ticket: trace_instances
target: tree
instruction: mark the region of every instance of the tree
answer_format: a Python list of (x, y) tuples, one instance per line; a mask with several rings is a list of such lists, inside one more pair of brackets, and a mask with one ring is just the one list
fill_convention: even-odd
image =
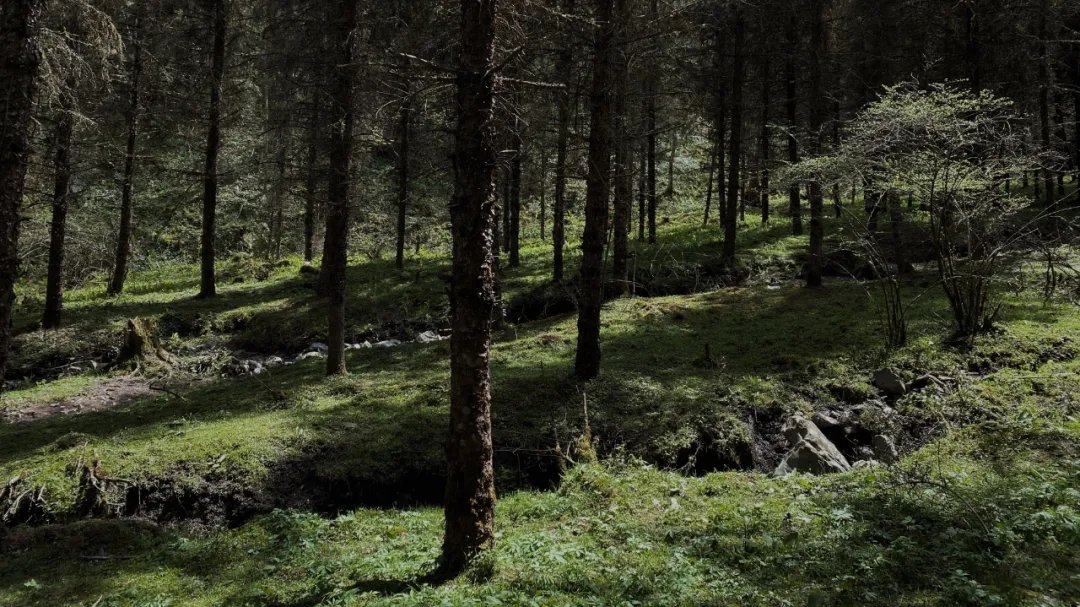
[[(810, 134), (815, 153), (820, 154), (822, 149), (822, 135), (821, 130), (824, 123), (824, 93), (822, 85), (822, 63), (824, 59), (825, 48), (823, 0), (810, 0), (811, 42), (809, 67), (810, 91)], [(806, 275), (806, 282), (808, 287), (814, 288), (822, 286), (823, 249), (824, 237), (824, 193), (821, 181), (817, 179), (811, 179), (808, 184), (810, 213), (810, 230), (809, 259)]]
[(127, 130), (123, 174), (121, 182), (121, 198), (120, 217), (113, 271), (107, 291), (110, 295), (117, 295), (123, 292), (128, 270), (128, 261), (131, 253), (133, 221), (133, 190), (136, 148), (138, 133), (138, 118), (140, 99), (140, 81), (142, 73), (142, 44), (141, 37), (145, 8), (145, 3), (141, 3), (139, 13), (136, 17), (131, 36), (132, 59), (129, 71), (129, 99), (126, 120)]
[(632, 0), (616, 0), (615, 7), (616, 31), (614, 43), (615, 55), (614, 98), (615, 132), (614, 203), (612, 269), (613, 278), (619, 283), (619, 292), (626, 292), (627, 285), (628, 234), (633, 194), (633, 176), (629, 105), (627, 101), (630, 55), (628, 30), (631, 17)]
[(46, 329), (56, 329), (61, 325), (64, 245), (69, 201), (71, 193), (71, 154), (74, 119), (70, 98), (66, 98), (59, 108), (53, 137), (54, 153), (53, 169), (54, 173), (54, 186), (53, 190), (45, 306), (42, 318), (42, 327)]
[[(788, 161), (793, 164), (799, 162), (797, 131), (797, 82), (795, 61), (797, 45), (796, 17), (793, 13), (788, 19), (785, 29), (785, 68), (784, 66), (787, 124), (787, 139)], [(792, 234), (797, 236), (803, 234), (802, 213), (800, 197), (800, 189), (798, 183), (793, 183), (789, 188), (789, 211), (792, 223)]]
[(356, 26), (356, 0), (338, 0), (335, 23), (332, 58), (334, 69), (332, 100), (334, 121), (330, 130), (329, 157), (328, 207), (326, 217), (326, 250), (322, 270), (326, 281), (328, 304), (327, 375), (338, 375), (346, 373), (344, 356), (346, 276), (348, 258), (349, 196), (352, 166), (353, 104), (353, 33)]
[[(567, 170), (571, 116), (571, 108), (573, 99), (570, 88), (572, 82), (573, 52), (573, 38), (566, 32), (562, 38), (562, 45), (556, 56), (555, 66), (557, 74), (564, 86), (557, 94), (557, 133), (555, 179), (553, 201), (553, 220), (552, 235), (553, 257), (553, 281), (557, 283), (562, 281), (564, 272), (563, 254), (565, 246), (565, 225)], [(562, 0), (561, 9), (564, 13), (570, 14), (574, 11), (575, 0)]]
[(4, 82), (0, 107), (0, 391), (3, 391), (3, 377), (6, 370), (10, 348), (12, 314), (15, 301), (15, 285), (19, 271), (19, 256), (18, 243), (25, 179), (30, 150), (30, 127), (40, 61), (39, 43), (41, 8), (40, 0), (6, 0), (0, 11), (0, 82)]
[(724, 233), (722, 257), (723, 263), (730, 266), (735, 260), (737, 225), (738, 221), (737, 206), (740, 199), (740, 175), (741, 167), (743, 108), (743, 85), (745, 77), (744, 49), (745, 33), (745, 22), (741, 7), (735, 6), (733, 18), (731, 100), (730, 108), (731, 123), (727, 201), (727, 210), (724, 216)]
[(491, 426), (490, 342), (493, 316), (497, 300), (494, 244), (495, 210), (494, 170), (496, 165), (492, 121), (495, 93), (494, 53), (497, 0), (461, 0), (461, 46), (456, 84), (457, 127), (453, 157), (454, 192), (450, 205), (452, 238), (451, 325), (451, 380), (450, 428), (447, 449), (448, 470), (445, 499), (445, 532), (440, 561), (441, 572), (450, 576), (461, 572), (473, 557), (494, 545), (494, 516), (495, 496)]
[[(600, 314), (603, 301), (604, 273), (603, 255), (606, 241), (609, 206), (612, 143), (611, 126), (613, 113), (612, 100), (613, 43), (615, 35), (615, 24), (613, 20), (613, 0), (595, 0), (595, 16), (597, 27), (594, 44), (593, 77), (590, 99), (590, 129), (586, 191), (585, 226), (582, 241), (582, 253), (580, 285), (578, 301), (578, 336), (574, 370), (577, 377), (582, 380), (594, 379), (599, 373), (601, 353), (600, 344)], [(655, 165), (650, 154), (651, 164)]]
[(203, 195), (201, 249), (200, 255), (201, 265), (199, 298), (207, 298), (216, 296), (215, 262), (216, 212), (218, 193), (218, 157), (221, 144), (221, 97), (225, 63), (226, 28), (227, 10), (224, 0), (210, 0), (213, 37), (213, 47), (210, 65), (210, 97), (207, 121), (207, 138), (203, 182)]

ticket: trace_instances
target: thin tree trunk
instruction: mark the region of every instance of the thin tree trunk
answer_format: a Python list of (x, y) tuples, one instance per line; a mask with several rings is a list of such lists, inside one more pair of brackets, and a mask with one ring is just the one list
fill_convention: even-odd
[[(788, 161), (793, 164), (799, 162), (798, 143), (796, 135), (797, 127), (797, 86), (795, 62), (797, 39), (795, 18), (793, 14), (788, 21), (785, 31), (785, 81), (786, 103), (788, 134), (787, 140), (788, 146)], [(797, 236), (803, 233), (800, 193), (798, 184), (792, 184), (789, 188), (789, 211), (792, 223), (792, 234)]]
[[(655, 70), (649, 70), (646, 76), (646, 119), (647, 141), (647, 187), (648, 243), (653, 244), (657, 243), (656, 226), (657, 202), (657, 177), (656, 166), (657, 144), (657, 106), (656, 99), (658, 92)], [(649, 12), (649, 22), (655, 25), (659, 17), (658, 0), (651, 0)]]
[[(822, 64), (825, 54), (823, 0), (811, 0), (811, 44), (809, 73), (810, 85), (810, 135), (816, 154), (822, 151), (822, 138), (821, 131), (824, 121), (824, 93), (822, 83)], [(824, 192), (820, 180), (812, 179), (809, 183), (810, 229), (809, 260), (807, 275), (807, 286), (813, 288), (822, 286), (824, 227)]]
[(630, 113), (626, 98), (628, 92), (629, 70), (629, 31), (631, 0), (615, 0), (615, 7), (617, 23), (614, 45), (614, 81), (615, 144), (613, 246), (612, 273), (621, 293), (627, 293), (627, 269), (628, 247), (627, 233), (629, 228), (633, 194), (633, 170), (631, 156)]
[[(1049, 100), (1051, 83), (1050, 62), (1047, 39), (1048, 34), (1047, 23), (1047, 15), (1049, 11), (1048, 0), (1042, 0), (1040, 7), (1039, 30), (1039, 93), (1038, 97), (1040, 130), (1043, 151), (1048, 154), (1052, 153)], [(1048, 206), (1053, 198), (1053, 174), (1049, 167), (1042, 167), (1045, 202)]]
[(42, 327), (46, 329), (60, 328), (61, 322), (63, 286), (64, 247), (66, 227), (66, 220), (70, 195), (71, 167), (71, 144), (73, 129), (73, 116), (68, 106), (60, 110), (57, 120), (55, 135), (54, 176), (54, 189), (52, 199), (50, 230), (50, 240), (47, 269), (47, 280), (44, 312), (42, 318)]
[(403, 269), (406, 240), (406, 225), (409, 194), (409, 152), (411, 121), (411, 110), (408, 90), (406, 90), (406, 98), (402, 103), (399, 114), (398, 187), (398, 197), (396, 231), (396, 251), (395, 264), (398, 269)]
[(41, 2), (37, 0), (5, 0), (5, 7), (0, 13), (0, 86), (0, 392), (3, 392), (3, 380), (10, 350), (11, 322), (15, 299), (14, 288), (18, 273), (18, 236), (26, 172), (30, 151), (30, 129), (37, 77), (40, 64), (40, 28)]
[(674, 181), (674, 165), (678, 147), (678, 132), (675, 128), (671, 130), (671, 145), (669, 150), (667, 172), (668, 180), (665, 192), (665, 196), (670, 197), (674, 196), (675, 192)]
[[(571, 112), (571, 95), (568, 89), (558, 92), (557, 109), (557, 129), (555, 179), (552, 214), (553, 282), (561, 282), (564, 274), (564, 263), (566, 196), (567, 166)], [(556, 70), (559, 77), (564, 78), (563, 84), (568, 88), (571, 83), (569, 74), (573, 65), (573, 48), (569, 40), (564, 40), (564, 46), (558, 53)], [(568, 13), (573, 11), (573, 0), (569, 0), (562, 9)]]
[(771, 136), (769, 120), (769, 114), (771, 83), (771, 64), (770, 57), (767, 53), (763, 58), (762, 79), (762, 111), (761, 134), (761, 178), (760, 199), (762, 224), (768, 224), (770, 217), (770, 180)]
[(540, 235), (541, 241), (546, 241), (546, 226), (547, 204), (546, 193), (547, 171), (549, 156), (549, 148), (544, 144), (541, 148), (539, 187), (539, 209)]
[(612, 19), (613, 0), (596, 0), (596, 17), (599, 27), (595, 38), (592, 88), (590, 98), (590, 128), (585, 217), (585, 227), (583, 232), (577, 344), (574, 372), (580, 380), (591, 380), (599, 374), (601, 354), (600, 343), (600, 316), (603, 299), (604, 266), (603, 259), (607, 231), (611, 168), (612, 68), (612, 43), (615, 28)]
[(135, 21), (132, 38), (132, 61), (130, 69), (129, 98), (127, 119), (127, 134), (124, 170), (122, 180), (120, 218), (113, 272), (107, 291), (111, 296), (122, 293), (127, 276), (133, 229), (133, 184), (138, 127), (138, 112), (140, 100), (140, 82), (142, 70), (142, 8), (140, 12)]
[(511, 134), (512, 142), (512, 155), (510, 161), (508, 214), (508, 237), (509, 267), (514, 268), (520, 267), (520, 256), (522, 171), (522, 134), (519, 130), (525, 127), (516, 117), (514, 130)]
[(476, 554), (494, 546), (494, 516), (495, 496), (491, 426), (490, 339), (496, 300), (493, 234), (495, 221), (494, 176), (496, 153), (493, 147), (492, 117), (495, 81), (493, 64), (496, 0), (462, 0), (460, 68), (457, 77), (457, 99), (458, 117), (453, 165), (455, 186), (450, 208), (453, 240), (453, 276), (451, 286), (451, 389), (450, 428), (447, 449), (448, 471), (445, 499), (445, 534), (439, 566), (445, 575), (459, 574)]
[(221, 142), (220, 123), (222, 87), (224, 72), (226, 34), (226, 13), (225, 0), (213, 0), (212, 11), (214, 39), (211, 63), (210, 94), (207, 141), (204, 174), (204, 183), (202, 217), (200, 290), (199, 297), (206, 298), (216, 296), (215, 267), (216, 210), (218, 187), (218, 156)]
[(731, 91), (731, 126), (729, 159), (728, 190), (727, 196), (728, 208), (724, 218), (724, 231), (722, 263), (731, 266), (735, 260), (738, 206), (740, 198), (740, 182), (742, 143), (742, 104), (744, 71), (744, 53), (745, 23), (741, 8), (735, 8), (732, 39), (733, 43)]
[[(840, 143), (840, 132), (841, 114), (839, 101), (835, 101), (833, 107), (832, 142), (834, 151), (839, 149)], [(834, 206), (834, 215), (838, 220), (842, 214), (842, 201), (840, 185), (838, 180), (832, 185), (832, 195)]]
[(352, 62), (352, 34), (356, 26), (356, 0), (339, 0), (334, 41), (333, 88), (333, 102), (334, 120), (329, 143), (329, 161), (328, 206), (326, 220), (327, 259), (322, 264), (326, 275), (328, 300), (327, 375), (346, 374), (344, 351), (347, 245), (349, 214), (349, 198), (352, 155), (353, 107), (353, 69), (345, 67)]
[(1074, 110), (1074, 133), (1073, 137), (1074, 155), (1074, 184), (1077, 188), (1075, 194), (1077, 200), (1080, 201), (1080, 50), (1074, 50), (1073, 69), (1073, 82), (1072, 95)]
[(717, 158), (720, 152), (720, 144), (714, 136), (713, 144), (709, 158), (709, 163), (706, 198), (704, 208), (703, 226), (708, 226), (709, 218), (712, 202)]
[(641, 139), (639, 145), (638, 188), (638, 231), (637, 240), (642, 243), (646, 237), (647, 197), (647, 148), (646, 139)]
[[(317, 106), (312, 108), (312, 114), (309, 127), (307, 156), (305, 161), (304, 222), (304, 266), (310, 267), (313, 260), (313, 255), (315, 231), (318, 176), (319, 122), (319, 112)], [(318, 104), (318, 94), (312, 96), (314, 103)]]

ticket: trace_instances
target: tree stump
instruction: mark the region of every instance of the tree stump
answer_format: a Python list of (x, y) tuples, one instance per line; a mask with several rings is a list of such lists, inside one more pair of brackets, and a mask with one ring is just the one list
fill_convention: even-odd
[(124, 333), (122, 345), (117, 364), (127, 364), (137, 367), (147, 366), (170, 365), (175, 362), (175, 357), (164, 348), (156, 331), (156, 326), (153, 321), (140, 318), (133, 318), (128, 320)]

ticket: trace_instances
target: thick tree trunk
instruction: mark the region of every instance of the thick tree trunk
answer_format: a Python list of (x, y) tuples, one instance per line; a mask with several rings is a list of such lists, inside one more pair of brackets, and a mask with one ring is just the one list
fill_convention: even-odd
[[(822, 83), (822, 64), (825, 58), (823, 0), (811, 0), (811, 41), (809, 73), (810, 85), (810, 136), (814, 146), (814, 152), (820, 154), (822, 150), (822, 135), (821, 130), (824, 123), (824, 93)], [(809, 183), (810, 229), (809, 257), (806, 280), (808, 287), (814, 288), (822, 286), (824, 228), (824, 194), (821, 182), (817, 179), (812, 179)]]
[(633, 193), (633, 169), (631, 155), (630, 113), (626, 98), (629, 80), (629, 31), (631, 0), (615, 0), (616, 24), (614, 56), (615, 165), (614, 170), (614, 200), (612, 274), (619, 287), (621, 293), (627, 292), (628, 278), (627, 274), (628, 240)]
[(356, 0), (339, 0), (334, 40), (333, 66), (334, 82), (332, 92), (334, 118), (329, 140), (329, 161), (328, 206), (326, 220), (326, 257), (323, 262), (328, 298), (327, 375), (346, 374), (344, 352), (346, 278), (349, 213), (349, 197), (352, 156), (353, 108), (353, 69), (345, 66), (353, 62), (352, 35), (356, 25)]
[[(306, 268), (311, 266), (313, 259), (316, 217), (317, 190), (318, 184), (318, 156), (320, 132), (319, 127), (319, 113), (317, 106), (312, 108), (312, 114), (309, 126), (307, 155), (305, 162), (304, 214), (304, 237), (303, 264)], [(313, 95), (314, 104), (318, 104), (318, 95)]]
[(763, 59), (762, 72), (762, 111), (761, 134), (761, 176), (760, 199), (762, 224), (768, 224), (770, 217), (770, 187), (771, 134), (769, 119), (769, 114), (771, 83), (771, 64), (770, 57), (766, 54)]
[(585, 225), (582, 242), (581, 276), (580, 280), (577, 351), (575, 361), (575, 374), (580, 380), (594, 379), (599, 373), (601, 355), (600, 342), (600, 317), (603, 298), (604, 269), (603, 258), (607, 230), (611, 172), (612, 64), (614, 25), (612, 21), (613, 0), (595, 0), (598, 26), (594, 48), (593, 79), (590, 100), (590, 129), (585, 216)]
[(41, 5), (40, 0), (5, 0), (5, 7), (0, 13), (0, 97), (0, 392), (3, 392), (3, 379), (10, 351), (11, 321), (15, 298), (14, 288), (18, 273), (18, 238), (26, 171), (30, 152), (30, 127), (40, 59), (39, 45)]
[(123, 290), (128, 270), (128, 262), (131, 251), (133, 224), (133, 184), (138, 127), (138, 111), (140, 100), (140, 84), (142, 69), (142, 14), (135, 21), (132, 38), (132, 61), (130, 70), (129, 97), (127, 119), (127, 134), (125, 160), (121, 189), (121, 199), (120, 218), (113, 272), (107, 291), (111, 295), (119, 295)]
[[(411, 121), (411, 113), (410, 102), (407, 97), (401, 105), (399, 117), (398, 181), (397, 216), (396, 227), (396, 249), (395, 264), (398, 269), (404, 269), (404, 257), (406, 242), (406, 225), (409, 194), (409, 152)], [(410, 94), (406, 90), (406, 95)]]
[(741, 8), (735, 8), (732, 38), (733, 45), (732, 54), (731, 103), (730, 105), (731, 121), (727, 202), (728, 208), (724, 218), (724, 232), (722, 262), (726, 265), (732, 265), (735, 261), (737, 226), (740, 195), (740, 182), (742, 143), (742, 105), (744, 73), (744, 54), (745, 22)]
[(55, 151), (54, 158), (54, 187), (52, 199), (50, 231), (50, 241), (47, 268), (47, 279), (42, 327), (46, 329), (60, 328), (61, 323), (62, 307), (64, 248), (67, 216), (70, 194), (71, 168), (71, 144), (73, 129), (73, 115), (66, 106), (59, 111), (54, 138)]
[[(787, 138), (788, 150), (788, 161), (793, 164), (799, 162), (798, 143), (796, 135), (797, 127), (797, 85), (795, 63), (797, 41), (796, 24), (794, 14), (789, 20), (785, 29), (785, 82), (786, 104), (788, 134)], [(792, 234), (797, 236), (803, 233), (800, 193), (798, 184), (792, 184), (789, 188), (789, 211), (792, 223)]]
[(202, 213), (200, 297), (204, 298), (216, 296), (215, 267), (216, 210), (218, 189), (218, 156), (221, 142), (220, 123), (222, 87), (224, 72), (226, 34), (226, 13), (225, 0), (213, 0), (212, 7), (213, 30), (214, 34), (210, 81), (210, 98), (208, 118), (208, 129), (204, 173), (204, 184)]
[(494, 185), (495, 151), (493, 145), (492, 118), (495, 78), (493, 64), (496, 0), (462, 0), (461, 46), (457, 90), (458, 117), (453, 165), (455, 188), (450, 210), (453, 236), (453, 277), (451, 287), (451, 391), (450, 430), (447, 450), (448, 470), (445, 500), (445, 534), (440, 563), (443, 574), (452, 575), (461, 572), (472, 557), (494, 545), (494, 515), (495, 497), (491, 424), (490, 336), (496, 303), (493, 234), (495, 220)]

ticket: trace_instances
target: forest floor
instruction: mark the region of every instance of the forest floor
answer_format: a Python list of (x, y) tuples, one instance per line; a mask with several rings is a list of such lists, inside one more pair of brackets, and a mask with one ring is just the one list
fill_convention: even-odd
[[(1013, 259), (998, 329), (968, 345), (951, 342), (949, 310), (932, 272), (921, 268), (903, 282), (911, 305), (908, 347), (884, 350), (872, 285), (834, 276), (821, 290), (806, 290), (796, 278), (804, 244), (782, 217), (766, 228), (748, 222), (739, 238), (744, 273), (737, 281), (716, 269), (719, 230), (682, 215), (662, 224), (658, 245), (635, 244), (634, 295), (613, 300), (603, 309), (603, 376), (586, 386), (571, 379), (576, 323), (569, 289), (549, 286), (549, 244), (528, 238), (521, 268), (507, 269), (503, 292), (510, 321), (498, 330), (493, 361), (499, 543), (460, 579), (437, 587), (419, 583), (439, 552), (447, 406), (446, 258), (427, 252), (400, 272), (385, 261), (358, 261), (350, 268), (348, 377), (326, 379), (319, 353), (325, 313), (297, 259), (270, 265), (236, 258), (223, 264), (220, 297), (196, 301), (197, 268), (170, 264), (133, 274), (126, 295), (109, 299), (98, 285), (75, 290), (66, 297), (66, 329), (46, 333), (32, 328), (39, 305), (25, 287), (17, 319), (16, 382), (0, 403), (0, 479), (21, 478), (12, 491), (45, 488), (34, 524), (0, 528), (0, 605), (193, 606), (230, 605), (1070, 605), (1080, 597), (1080, 312), (1066, 291), (1045, 297), (1040, 267)], [(795, 411), (857, 418), (836, 443), (851, 460), (866, 459), (870, 436), (889, 434), (902, 454), (898, 463), (824, 476), (770, 476), (787, 446), (779, 425)], [(176, 363), (167, 369), (99, 371), (115, 353), (123, 325), (131, 317), (155, 318)], [(916, 389), (888, 396), (872, 383), (873, 372), (888, 367)], [(88, 503), (83, 470), (89, 462), (102, 499)], [(581, 445), (588, 426), (592, 450)]]

